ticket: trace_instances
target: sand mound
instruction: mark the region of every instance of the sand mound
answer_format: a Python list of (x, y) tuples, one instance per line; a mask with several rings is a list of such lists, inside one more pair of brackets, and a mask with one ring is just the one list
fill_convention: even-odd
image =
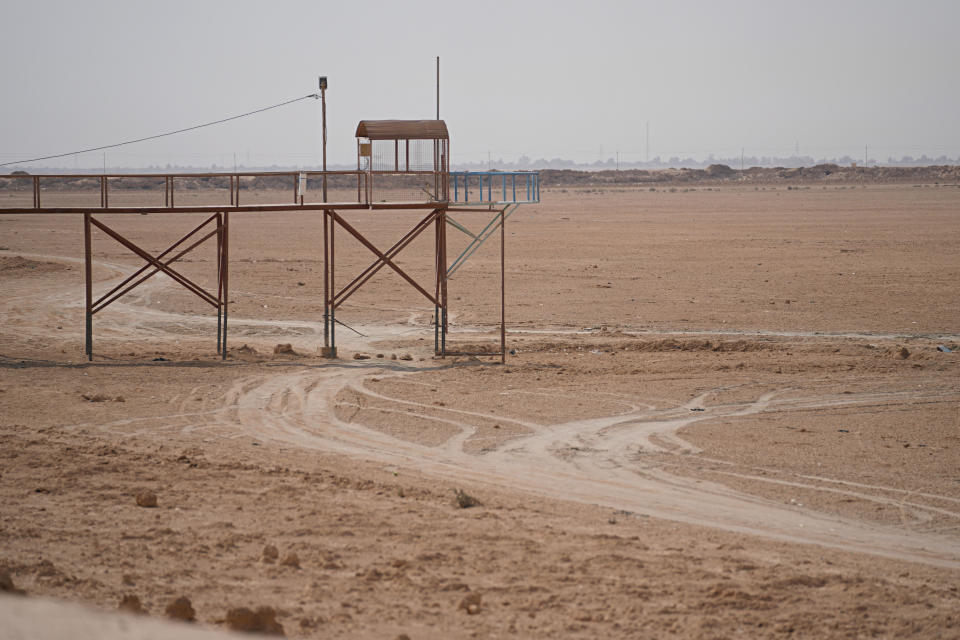
[(0, 256), (0, 276), (21, 277), (34, 273), (48, 273), (71, 270), (70, 268), (62, 264), (51, 262), (44, 262), (28, 259), (21, 256)]

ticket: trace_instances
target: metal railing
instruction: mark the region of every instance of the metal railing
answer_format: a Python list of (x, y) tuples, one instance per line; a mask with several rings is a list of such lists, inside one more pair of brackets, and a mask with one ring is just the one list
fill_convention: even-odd
[(463, 172), (450, 172), (451, 203), (462, 204), (524, 204), (540, 202), (540, 194), (539, 173), (530, 171), (502, 172), (497, 171), (475, 172), (461, 171)]
[[(149, 173), (123, 174), (16, 174), (0, 176), (0, 212), (39, 210), (127, 210), (143, 208), (170, 211), (199, 208), (286, 205), (317, 205), (329, 202), (368, 205), (367, 176), (363, 171), (311, 171), (155, 174)], [(285, 190), (290, 196), (283, 196)]]
[(314, 207), (330, 203), (356, 206), (381, 205), (396, 202), (442, 203), (471, 205), (539, 203), (540, 199), (539, 173), (533, 172), (434, 172), (412, 171), (373, 172), (351, 170), (347, 171), (307, 171), (155, 174), (14, 174), (0, 176), (0, 213), (23, 212), (49, 213), (111, 211), (117, 212), (201, 210)]

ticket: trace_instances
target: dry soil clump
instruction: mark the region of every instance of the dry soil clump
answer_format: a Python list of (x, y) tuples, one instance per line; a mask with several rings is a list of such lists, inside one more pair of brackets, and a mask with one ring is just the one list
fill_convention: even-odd
[(145, 614), (146, 612), (143, 608), (139, 597), (133, 594), (125, 594), (122, 598), (118, 606), (119, 610), (135, 614)]
[(279, 553), (277, 547), (273, 545), (265, 545), (263, 549), (261, 554), (261, 558), (264, 563), (270, 564), (275, 563), (279, 556)]
[(24, 595), (25, 591), (16, 587), (8, 571), (2, 571), (0, 574), (0, 592), (20, 595)]
[(157, 495), (152, 491), (148, 490), (138, 491), (135, 496), (136, 504), (141, 507), (148, 508), (156, 508), (158, 505)]
[(482, 595), (478, 593), (470, 593), (464, 597), (458, 605), (458, 609), (466, 611), (468, 615), (475, 615), (481, 612), (482, 604)]
[(228, 611), (226, 619), (226, 624), (228, 628), (234, 631), (271, 634), (278, 635), (285, 635), (282, 625), (276, 621), (276, 612), (272, 607), (262, 606), (255, 611), (245, 607), (235, 608)]
[(196, 619), (196, 614), (191, 602), (188, 598), (181, 596), (169, 603), (165, 610), (166, 615), (170, 618), (187, 622), (194, 622)]

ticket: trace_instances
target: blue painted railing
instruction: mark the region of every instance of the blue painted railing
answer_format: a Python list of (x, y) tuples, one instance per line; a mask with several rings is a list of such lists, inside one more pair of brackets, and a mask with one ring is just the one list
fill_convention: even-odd
[(461, 204), (504, 204), (515, 203), (520, 204), (540, 202), (540, 192), (539, 173), (526, 171), (512, 172), (489, 171), (483, 172), (464, 172), (450, 172), (451, 202)]

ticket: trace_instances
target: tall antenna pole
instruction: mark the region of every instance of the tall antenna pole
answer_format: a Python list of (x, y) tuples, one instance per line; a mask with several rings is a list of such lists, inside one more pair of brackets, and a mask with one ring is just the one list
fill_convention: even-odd
[(440, 121), (440, 58), (438, 55), (436, 58), (436, 119)]

